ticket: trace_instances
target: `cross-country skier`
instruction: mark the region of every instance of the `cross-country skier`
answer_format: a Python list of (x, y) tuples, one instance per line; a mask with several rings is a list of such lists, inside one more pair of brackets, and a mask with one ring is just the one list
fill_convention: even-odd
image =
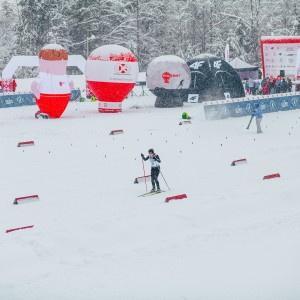
[(156, 184), (157, 190), (156, 190), (157, 192), (161, 192), (159, 183), (158, 178), (160, 171), (160, 165), (161, 161), (158, 155), (156, 154), (155, 153), (153, 149), (149, 149), (148, 151), (148, 155), (146, 158), (143, 153), (141, 153), (141, 157), (142, 157), (144, 161), (150, 159), (151, 167), (151, 176), (152, 188), (151, 192), (155, 192), (155, 184)]
[(260, 124), (262, 119), (262, 113), (260, 108), (259, 103), (255, 103), (254, 105), (254, 109), (252, 113), (253, 117), (254, 115), (256, 119), (257, 133), (262, 133), (261, 126)]

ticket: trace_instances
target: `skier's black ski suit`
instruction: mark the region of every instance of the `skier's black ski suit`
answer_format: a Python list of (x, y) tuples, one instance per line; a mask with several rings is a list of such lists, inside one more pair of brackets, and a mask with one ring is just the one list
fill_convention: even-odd
[(159, 163), (161, 163), (161, 161), (158, 155), (154, 153), (149, 153), (149, 154), (146, 158), (142, 153), (141, 155), (144, 161), (150, 159), (151, 165), (151, 175), (152, 189), (155, 190), (155, 183), (158, 191), (159, 189), (160, 191), (160, 187), (159, 183), (158, 178), (160, 171), (160, 167)]

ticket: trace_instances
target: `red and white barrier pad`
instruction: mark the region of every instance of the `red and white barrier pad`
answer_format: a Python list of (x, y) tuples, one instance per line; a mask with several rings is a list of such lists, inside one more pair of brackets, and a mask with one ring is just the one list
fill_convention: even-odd
[(29, 146), (33, 146), (34, 145), (34, 141), (28, 141), (24, 142), (19, 142), (17, 146), (18, 147)]
[(144, 182), (146, 178), (146, 181), (149, 181), (151, 179), (151, 175), (146, 175), (148, 176), (143, 176), (135, 178), (134, 183), (137, 184), (141, 182)]
[(29, 225), (31, 226), (27, 226), (15, 228), (6, 230), (6, 233), (10, 233), (11, 232), (25, 229), (29, 229), (34, 227), (34, 225)]
[(110, 133), (110, 135), (122, 134), (125, 132), (122, 130), (112, 130)]
[(263, 180), (268, 179), (279, 178), (280, 176), (280, 174), (278, 173), (274, 173), (276, 174), (265, 175), (263, 178)]
[(247, 161), (244, 157), (244, 159), (234, 160), (231, 164), (231, 166), (235, 166), (247, 163)]
[(14, 200), (13, 204), (22, 204), (32, 202), (36, 202), (34, 201), (39, 200), (39, 196), (37, 195), (31, 195), (29, 196), (19, 197)]
[(181, 200), (188, 197), (187, 196), (186, 194), (181, 194), (179, 195), (168, 197), (165, 199), (165, 202), (168, 202), (172, 200)]

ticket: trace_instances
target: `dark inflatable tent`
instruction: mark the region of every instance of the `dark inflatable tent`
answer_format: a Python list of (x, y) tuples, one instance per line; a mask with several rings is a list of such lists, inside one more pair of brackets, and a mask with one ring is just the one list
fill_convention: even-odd
[(193, 96), (198, 96), (198, 102), (214, 100), (219, 100), (229, 98), (235, 98), (244, 97), (245, 93), (242, 82), (238, 74), (229, 63), (211, 54), (203, 54), (191, 59), (187, 63), (191, 72), (191, 82), (185, 100), (187, 100)]

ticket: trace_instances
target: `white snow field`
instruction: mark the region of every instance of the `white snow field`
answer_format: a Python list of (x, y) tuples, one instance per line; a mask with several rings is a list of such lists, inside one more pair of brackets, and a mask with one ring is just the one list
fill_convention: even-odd
[[(257, 135), (254, 123), (246, 130), (249, 117), (212, 121), (205, 120), (202, 104), (185, 103), (183, 108), (158, 109), (154, 107), (155, 97), (148, 92), (148, 96), (127, 98), (123, 103), (123, 112), (118, 114), (98, 114), (98, 103), (84, 102), (70, 103), (60, 120), (35, 119), (36, 106), (0, 109), (0, 160), (1, 172), (0, 191), (0, 300), (7, 300), (149, 300), (165, 300), (300, 299), (300, 199), (299, 195), (300, 173), (300, 110), (265, 114), (262, 122), (263, 134)], [(134, 184), (134, 178), (144, 175), (140, 153), (146, 154), (150, 147), (162, 158), (161, 169), (170, 191), (161, 175), (159, 179), (164, 193), (146, 197), (136, 197), (146, 191), (145, 183)], [(13, 206), (14, 198), (38, 194), (39, 200)], [(192, 117), (191, 124), (178, 125), (185, 110)], [(187, 198), (166, 203), (164, 198), (185, 193)], [(247, 158), (247, 165), (231, 166), (232, 160)], [(279, 172), (281, 177), (263, 181), (263, 176)], [(35, 146), (17, 147), (17, 143), (32, 140)], [(35, 227), (8, 233), (5, 230), (31, 225)], [(109, 135), (110, 131), (123, 129), (124, 134)], [(150, 170), (150, 162), (145, 161), (146, 175)], [(141, 109), (130, 108), (137, 104)], [(152, 185), (147, 181), (148, 191)]]

